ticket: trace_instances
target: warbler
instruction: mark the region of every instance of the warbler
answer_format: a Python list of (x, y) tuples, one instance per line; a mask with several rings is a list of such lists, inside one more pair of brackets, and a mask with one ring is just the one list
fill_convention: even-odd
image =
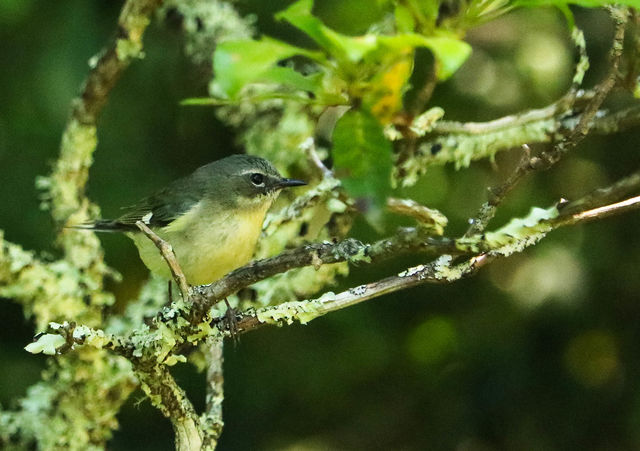
[(71, 227), (104, 232), (123, 232), (134, 241), (143, 262), (152, 272), (169, 279), (171, 275), (169, 268), (153, 242), (139, 230), (135, 223), (140, 220), (171, 245), (188, 283), (192, 285), (209, 284), (248, 262), (252, 256), (261, 231), (266, 213), (283, 188), (307, 185), (304, 181), (282, 177), (270, 162), (260, 157), (245, 155), (234, 155), (213, 162), (199, 168), (189, 175), (175, 181), (166, 187), (128, 207), (125, 214), (114, 220), (102, 219)]

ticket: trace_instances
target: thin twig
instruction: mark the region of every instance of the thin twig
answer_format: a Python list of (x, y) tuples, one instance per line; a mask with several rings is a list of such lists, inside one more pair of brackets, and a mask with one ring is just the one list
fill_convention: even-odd
[(528, 171), (530, 159), (531, 159), (529, 145), (522, 145), (523, 155), (518, 165), (505, 182), (497, 187), (488, 188), (488, 200), (483, 204), (475, 218), (470, 221), (470, 225), (464, 236), (469, 237), (483, 232), (495, 215), (497, 208), (507, 195), (517, 184)]
[[(268, 307), (259, 312), (252, 311), (244, 313), (242, 317), (238, 322), (238, 333), (245, 333), (267, 324), (279, 324), (282, 320), (287, 321), (300, 320), (306, 316), (307, 321), (334, 311), (355, 305), (381, 296), (390, 293), (428, 283), (450, 283), (473, 274), (491, 260), (486, 254), (480, 254), (448, 269), (446, 277), (438, 270), (443, 263), (439, 259), (429, 264), (411, 268), (395, 276), (388, 277), (378, 281), (358, 286), (334, 295), (326, 295), (313, 301), (308, 301), (311, 306), (311, 311), (303, 311), (304, 307), (298, 312), (295, 305), (291, 306), (290, 317), (283, 313), (282, 306)], [(215, 319), (217, 326), (222, 327), (223, 319)]]
[(593, 98), (587, 105), (577, 125), (559, 145), (555, 146), (552, 153), (556, 155), (551, 161), (551, 165), (560, 159), (562, 154), (574, 147), (588, 134), (591, 129), (593, 120), (600, 107), (613, 88), (619, 80), (619, 67), (623, 52), (625, 31), (627, 20), (629, 14), (627, 8), (611, 8), (611, 15), (615, 23), (615, 31), (612, 46), (609, 53), (609, 70), (604, 80), (594, 88), (595, 94)]
[(444, 214), (437, 210), (424, 206), (417, 202), (411, 199), (402, 199), (391, 197), (387, 198), (387, 208), (393, 213), (410, 217), (417, 221), (420, 225), (434, 230), (436, 234), (442, 234), (444, 227), (446, 227), (448, 220)]
[[(298, 303), (287, 303), (255, 311), (244, 312), (238, 322), (236, 333), (245, 333), (269, 324), (280, 324), (284, 321), (290, 323), (295, 320), (306, 322), (333, 311), (348, 307), (394, 292), (428, 283), (450, 283), (472, 275), (479, 269), (495, 259), (508, 255), (497, 250), (481, 253), (443, 271), (438, 270), (442, 263), (440, 259), (428, 264), (410, 268), (402, 273), (371, 283), (352, 288), (337, 294), (326, 294), (315, 300)], [(617, 203), (573, 214), (565, 215), (546, 221), (553, 229), (599, 219), (640, 209), (640, 195)], [(224, 331), (224, 318), (216, 318), (213, 322)]]
[[(477, 216), (470, 221), (470, 226), (465, 235), (467, 237), (477, 234), (482, 233), (494, 215), (498, 206), (506, 196), (524, 176), (533, 171), (548, 169), (555, 164), (571, 149), (577, 146), (589, 132), (593, 124), (593, 119), (604, 101), (618, 80), (618, 69), (622, 55), (626, 22), (628, 15), (626, 10), (616, 9), (611, 13), (616, 23), (616, 30), (609, 56), (610, 60), (610, 69), (604, 80), (595, 88), (593, 97), (587, 104), (576, 126), (565, 135), (564, 139), (557, 143), (550, 151), (542, 152), (539, 156), (531, 157), (529, 149), (526, 143), (523, 147), (525, 151), (523, 158), (506, 181), (498, 187), (489, 189), (489, 199), (481, 208)], [(577, 83), (583, 78), (576, 76), (568, 97), (572, 105)]]
[[(209, 285), (193, 287), (193, 305), (189, 312), (189, 320), (191, 324), (197, 324), (203, 319), (213, 305), (241, 289), (272, 276), (296, 268), (320, 264), (329, 264), (347, 261), (358, 262), (373, 262), (395, 257), (407, 252), (434, 252), (438, 254), (461, 254), (466, 253), (458, 249), (452, 240), (445, 238), (426, 237), (419, 229), (400, 229), (396, 235), (372, 244), (364, 244), (354, 239), (347, 239), (338, 243), (316, 243), (286, 251), (276, 256), (254, 262), (233, 271), (223, 278)], [(162, 321), (162, 311), (156, 319)]]
[(622, 213), (640, 208), (640, 196), (636, 196), (613, 204), (606, 205), (588, 210), (571, 214), (558, 216), (559, 217), (551, 222), (559, 226), (571, 225), (596, 219), (602, 219), (613, 215)]
[(173, 251), (172, 246), (166, 241), (161, 238), (156, 234), (142, 221), (136, 221), (136, 225), (155, 245), (159, 250), (163, 258), (166, 262), (176, 283), (178, 286), (183, 299), (185, 301), (189, 300), (190, 294), (189, 285)]
[(315, 140), (310, 137), (299, 146), (306, 154), (313, 167), (315, 167), (321, 175), (321, 178), (334, 177), (333, 173), (322, 161), (318, 153), (315, 144)]
[(563, 203), (557, 207), (561, 215), (567, 215), (598, 207), (616, 202), (631, 192), (640, 190), (640, 170), (639, 170), (619, 180), (607, 187), (597, 189), (585, 196), (575, 201)]

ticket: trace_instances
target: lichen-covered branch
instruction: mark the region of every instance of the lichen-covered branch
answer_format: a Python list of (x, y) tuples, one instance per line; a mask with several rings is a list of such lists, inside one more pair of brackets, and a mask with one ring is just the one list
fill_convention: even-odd
[[(91, 69), (80, 94), (72, 103), (71, 116), (63, 133), (60, 155), (57, 161), (51, 178), (42, 183), (49, 191), (48, 205), (51, 209), (54, 221), (59, 225), (63, 224), (73, 215), (78, 222), (88, 219), (91, 207), (85, 196), (84, 190), (92, 160), (93, 153), (97, 145), (96, 128), (98, 117), (106, 103), (109, 95), (121, 75), (131, 62), (142, 55), (142, 37), (151, 20), (151, 16), (162, 0), (129, 0), (124, 4), (119, 17), (115, 40), (89, 61)], [(72, 252), (78, 238), (90, 236), (92, 234), (65, 234), (62, 239), (62, 243), (67, 253)]]
[(208, 367), (206, 377), (207, 384), (206, 405), (206, 411), (201, 415), (200, 420), (204, 436), (203, 441), (203, 449), (215, 449), (224, 425), (222, 413), (222, 405), (224, 398), (223, 385), (224, 381), (223, 372), (223, 338), (213, 336), (208, 339), (205, 347), (206, 353), (206, 359)]
[[(76, 334), (83, 330), (86, 334), (64, 337), (63, 348), (84, 342), (95, 345), (78, 347), (77, 352), (49, 361), (41, 381), (30, 388), (15, 410), (0, 412), (0, 447), (9, 444), (22, 448), (99, 450), (104, 448), (117, 424), (116, 416), (120, 408), (137, 385), (129, 361), (107, 351), (108, 345), (97, 346), (99, 340), (109, 340), (103, 332), (103, 308), (114, 303), (113, 295), (103, 290), (103, 278), (115, 275), (104, 263), (100, 243), (94, 233), (80, 234), (63, 231), (57, 239), (64, 257), (56, 261), (44, 260), (2, 239), (0, 254), (0, 296), (19, 302), (25, 307), (26, 314), (34, 320), (39, 330), (45, 329), (47, 324), (71, 319), (85, 325), (73, 329)], [(37, 180), (38, 185), (44, 192), (43, 206), (50, 209), (55, 224), (60, 227), (72, 216), (79, 222), (98, 212), (85, 196), (85, 186), (97, 141), (96, 124), (98, 116), (118, 78), (131, 61), (141, 55), (143, 33), (150, 21), (150, 16), (161, 0), (127, 0), (120, 14), (115, 40), (98, 55), (90, 60), (91, 69), (78, 98), (73, 101), (71, 114), (62, 137), (59, 156), (51, 176)], [(33, 350), (55, 353), (60, 343), (50, 333), (29, 346)], [(62, 325), (55, 333), (65, 333)], [(117, 338), (111, 344), (116, 348)]]
[(347, 261), (353, 263), (378, 261), (400, 255), (406, 252), (412, 252), (431, 251), (439, 253), (462, 253), (452, 241), (445, 238), (431, 237), (427, 236), (419, 229), (410, 228), (400, 230), (398, 234), (370, 245), (362, 243), (354, 239), (347, 239), (338, 243), (322, 243), (312, 244), (284, 252), (275, 257), (257, 261), (236, 270), (225, 277), (209, 285), (194, 288), (194, 304), (190, 312), (190, 322), (195, 323), (199, 322), (216, 302), (243, 288), (272, 276), (296, 268), (307, 266), (317, 266)]
[[(221, 407), (223, 398), (222, 345), (228, 326), (215, 312), (216, 303), (246, 287), (261, 295), (257, 283), (288, 285), (287, 302), (241, 311), (238, 328), (243, 333), (264, 325), (309, 321), (328, 313), (393, 292), (427, 283), (450, 283), (469, 276), (493, 260), (507, 257), (534, 245), (557, 228), (640, 209), (640, 196), (624, 198), (640, 188), (640, 171), (574, 202), (561, 202), (546, 209), (533, 208), (529, 214), (492, 231), (485, 230), (504, 197), (526, 173), (552, 166), (589, 133), (609, 133), (640, 123), (640, 108), (634, 106), (611, 114), (601, 110), (602, 103), (618, 82), (627, 10), (612, 9), (616, 30), (610, 58), (610, 69), (605, 79), (590, 92), (578, 92), (588, 65), (582, 35), (576, 31), (573, 37), (580, 56), (571, 88), (564, 97), (550, 106), (485, 123), (458, 123), (439, 121), (444, 111), (437, 107), (417, 117), (411, 128), (410, 154), (398, 159), (396, 177), (408, 185), (431, 164), (454, 162), (459, 168), (478, 158), (493, 157), (498, 151), (528, 143), (554, 143), (535, 156), (526, 147), (523, 159), (503, 185), (494, 188), (470, 230), (460, 238), (444, 238), (447, 217), (410, 199), (387, 199), (392, 212), (412, 217), (418, 224), (369, 245), (352, 238), (343, 239), (354, 215), (353, 202), (341, 189), (340, 182), (315, 153), (312, 137), (318, 111), (280, 100), (258, 106), (248, 102), (218, 110), (229, 124), (248, 126), (241, 138), (248, 149), (274, 161), (282, 170), (318, 172), (321, 178), (315, 186), (266, 221), (259, 256), (269, 256), (238, 269), (208, 286), (188, 287), (168, 247), (141, 222), (138, 226), (159, 246), (181, 290), (183, 298), (166, 306), (161, 282), (153, 279), (124, 315), (104, 321), (102, 308), (114, 299), (103, 290), (103, 278), (108, 273), (96, 235), (61, 232), (59, 239), (65, 258), (54, 262), (42, 262), (33, 254), (0, 239), (0, 295), (21, 301), (44, 333), (26, 347), (29, 352), (57, 355), (45, 373), (47, 381), (33, 386), (16, 412), (0, 412), (0, 445), (17, 435), (21, 445), (48, 448), (59, 446), (70, 447), (74, 437), (83, 449), (101, 449), (116, 426), (116, 413), (138, 382), (153, 404), (173, 423), (177, 449), (214, 449), (223, 428)], [(160, 0), (127, 0), (121, 12), (115, 41), (91, 61), (91, 70), (79, 98), (75, 102), (62, 140), (60, 157), (50, 178), (40, 180), (40, 186), (48, 190), (46, 202), (57, 225), (64, 225), (71, 217), (79, 223), (98, 212), (83, 194), (96, 144), (96, 123), (110, 93), (125, 68), (142, 53), (142, 36)], [(202, 65), (209, 62), (212, 45), (231, 28), (216, 12), (232, 11), (228, 15), (242, 25), (232, 33), (250, 36), (253, 29), (223, 2), (169, 2), (166, 9), (182, 10), (185, 27), (203, 28), (210, 41), (189, 40)], [(337, 293), (328, 292), (312, 300), (297, 301), (315, 296), (349, 264), (371, 264), (407, 253), (432, 253), (434, 260), (391, 276)], [(207, 409), (199, 414), (169, 371), (170, 366), (187, 361), (185, 353), (197, 345), (207, 350)], [(416, 104), (429, 97), (436, 80), (429, 80)], [(304, 289), (292, 286), (296, 271), (307, 279)], [(279, 297), (275, 289), (270, 297), (256, 308)]]
[[(635, 197), (611, 204), (575, 213), (559, 213), (555, 206), (545, 209), (534, 209), (528, 217), (513, 221), (495, 232), (460, 240), (460, 247), (474, 247), (480, 250), (478, 254), (455, 264), (451, 255), (443, 255), (429, 264), (416, 266), (393, 276), (374, 282), (358, 286), (337, 294), (329, 292), (319, 298), (305, 301), (287, 302), (255, 311), (244, 312), (237, 325), (239, 333), (245, 333), (265, 325), (291, 324), (295, 321), (305, 324), (314, 319), (331, 312), (382, 296), (382, 295), (428, 283), (451, 283), (474, 274), (480, 268), (497, 258), (507, 257), (539, 242), (547, 233), (560, 227), (598, 219), (603, 219), (610, 216), (640, 209), (640, 195)], [(225, 329), (224, 318), (216, 318), (213, 323), (221, 330)]]
[[(524, 155), (517, 166), (505, 182), (500, 186), (489, 189), (489, 200), (483, 204), (477, 217), (472, 220), (471, 225), (465, 236), (482, 233), (496, 212), (497, 208), (504, 198), (524, 176), (533, 171), (547, 169), (556, 163), (569, 151), (578, 145), (590, 131), (597, 113), (604, 100), (613, 88), (618, 78), (618, 69), (622, 55), (626, 24), (628, 13), (626, 9), (613, 9), (612, 14), (616, 23), (616, 30), (609, 56), (610, 60), (610, 68), (604, 80), (595, 87), (593, 96), (587, 103), (575, 127), (560, 131), (552, 150), (544, 151), (538, 156), (531, 157), (529, 147), (525, 144), (523, 145)], [(578, 70), (570, 94), (571, 98), (577, 87), (576, 82), (583, 80)]]
[(493, 158), (497, 152), (535, 143), (555, 143), (556, 156), (564, 152), (563, 147), (572, 148), (590, 131), (603, 134), (621, 131), (640, 122), (640, 108), (635, 106), (614, 112), (599, 109), (602, 103), (619, 80), (618, 70), (621, 58), (628, 10), (624, 8), (611, 8), (612, 16), (616, 25), (616, 30), (610, 54), (609, 73), (599, 85), (589, 92), (577, 90), (588, 67), (584, 45), (584, 38), (573, 33), (580, 57), (570, 90), (562, 99), (546, 107), (512, 115), (484, 123), (463, 123), (439, 121), (432, 125), (431, 130), (418, 140), (414, 155), (399, 155), (394, 176), (404, 186), (413, 185), (429, 166), (453, 163), (458, 168), (467, 167), (472, 161), (487, 158)]
[(136, 372), (142, 388), (149, 398), (152, 404), (162, 412), (172, 423), (175, 435), (176, 450), (181, 451), (202, 450), (203, 439), (198, 415), (183, 389), (178, 385), (166, 366), (162, 365), (136, 366)]

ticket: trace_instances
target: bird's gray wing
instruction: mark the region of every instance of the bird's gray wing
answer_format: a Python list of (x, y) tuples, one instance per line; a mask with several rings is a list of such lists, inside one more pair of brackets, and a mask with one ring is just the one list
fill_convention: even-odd
[(125, 213), (115, 220), (101, 220), (76, 226), (76, 228), (82, 228), (91, 229), (96, 231), (115, 232), (139, 231), (135, 223), (140, 220), (152, 228), (164, 227), (188, 211), (204, 197), (204, 184), (192, 178), (184, 178), (175, 181), (167, 187), (147, 197), (128, 207), (124, 207)]

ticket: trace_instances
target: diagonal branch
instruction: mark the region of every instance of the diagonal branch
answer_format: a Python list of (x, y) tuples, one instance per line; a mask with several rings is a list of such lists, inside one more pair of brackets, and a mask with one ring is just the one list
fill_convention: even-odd
[[(489, 200), (483, 204), (477, 216), (471, 220), (471, 224), (465, 236), (470, 236), (483, 232), (490, 221), (495, 215), (497, 208), (506, 196), (524, 176), (534, 171), (545, 170), (557, 163), (566, 153), (577, 146), (586, 136), (590, 131), (593, 125), (593, 120), (602, 104), (617, 82), (619, 77), (618, 70), (622, 56), (626, 24), (629, 12), (625, 9), (612, 9), (612, 14), (616, 27), (615, 33), (611, 49), (609, 53), (610, 65), (609, 71), (602, 82), (595, 87), (593, 96), (587, 104), (577, 124), (574, 128), (565, 131), (564, 138), (560, 141), (549, 151), (542, 152), (539, 156), (531, 157), (528, 146), (523, 145), (525, 152), (520, 162), (505, 182), (498, 187), (489, 189)], [(574, 96), (576, 79), (582, 77), (574, 77), (574, 85), (570, 91), (569, 97)]]
[[(626, 200), (580, 212), (558, 216), (552, 219), (544, 220), (522, 229), (523, 237), (514, 239), (500, 248), (492, 249), (469, 258), (458, 264), (452, 266), (452, 257), (444, 255), (429, 264), (413, 267), (397, 275), (349, 289), (338, 294), (328, 293), (319, 298), (307, 301), (291, 302), (264, 308), (257, 311), (248, 311), (243, 313), (237, 324), (238, 333), (245, 333), (266, 325), (292, 324), (296, 320), (304, 324), (328, 313), (379, 297), (383, 295), (428, 283), (451, 283), (474, 274), (479, 269), (495, 259), (510, 256), (514, 242), (520, 241), (523, 248), (533, 245), (545, 236), (547, 232), (561, 227), (599, 219), (640, 209), (640, 195)], [(216, 318), (213, 323), (220, 329), (230, 334), (225, 328), (224, 318)]]
[(172, 247), (169, 243), (161, 238), (156, 234), (142, 221), (136, 221), (136, 225), (154, 244), (158, 249), (169, 268), (173, 278), (178, 286), (183, 300), (188, 300), (190, 295), (189, 285), (188, 284), (185, 276), (178, 262)]
[(72, 103), (71, 116), (63, 133), (60, 154), (50, 180), (41, 183), (48, 189), (48, 203), (51, 208), (53, 218), (58, 224), (63, 223), (73, 214), (80, 214), (86, 217), (90, 206), (84, 192), (93, 153), (97, 145), (96, 126), (98, 117), (107, 101), (109, 94), (124, 71), (132, 61), (142, 55), (142, 36), (148, 25), (152, 14), (160, 4), (162, 0), (128, 0), (124, 5), (119, 16), (116, 37), (113, 42), (89, 61), (91, 69), (80, 94)]
[[(256, 311), (244, 312), (237, 325), (239, 333), (245, 333), (267, 324), (278, 325), (284, 322), (291, 323), (295, 320), (305, 323), (325, 314), (391, 293), (427, 283), (450, 283), (473, 274), (491, 259), (485, 254), (481, 254), (470, 258), (455, 266), (451, 266), (451, 257), (446, 255), (428, 264), (410, 268), (400, 274), (382, 279), (378, 281), (358, 286), (337, 294), (327, 293), (316, 300), (286, 303)], [(214, 320), (219, 329), (224, 329), (223, 318)]]
[[(458, 249), (452, 239), (428, 237), (419, 229), (400, 229), (396, 235), (371, 244), (364, 244), (357, 240), (349, 238), (338, 243), (325, 242), (307, 245), (285, 252), (273, 257), (254, 262), (233, 271), (223, 278), (209, 285), (193, 287), (193, 306), (189, 313), (189, 321), (193, 324), (200, 322), (205, 316), (211, 307), (219, 301), (241, 289), (272, 276), (296, 268), (321, 264), (329, 264), (347, 261), (354, 263), (379, 261), (397, 256), (408, 252), (429, 251), (437, 253), (459, 254), (465, 252)], [(162, 320), (161, 316), (156, 319)]]

